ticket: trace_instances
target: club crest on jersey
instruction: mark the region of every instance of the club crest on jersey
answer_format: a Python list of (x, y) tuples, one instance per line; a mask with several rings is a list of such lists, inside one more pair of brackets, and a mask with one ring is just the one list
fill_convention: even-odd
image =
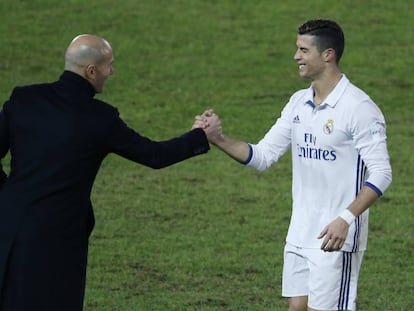
[(334, 129), (334, 120), (332, 119), (328, 119), (326, 124), (323, 127), (323, 132), (328, 135), (332, 133)]

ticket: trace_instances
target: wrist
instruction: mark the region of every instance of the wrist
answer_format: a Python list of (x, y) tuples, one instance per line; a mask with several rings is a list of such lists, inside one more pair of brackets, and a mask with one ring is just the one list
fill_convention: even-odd
[(353, 223), (356, 217), (355, 216), (349, 209), (345, 209), (339, 216), (340, 217), (346, 222), (350, 225)]
[(223, 134), (221, 133), (214, 135), (209, 138), (210, 143), (212, 143), (212, 144), (217, 146), (218, 147), (224, 142), (225, 138)]

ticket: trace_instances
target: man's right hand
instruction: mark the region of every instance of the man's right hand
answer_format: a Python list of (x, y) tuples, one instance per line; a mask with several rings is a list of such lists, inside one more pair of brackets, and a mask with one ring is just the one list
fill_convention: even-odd
[(215, 141), (222, 136), (222, 129), (221, 122), (217, 114), (215, 114), (213, 110), (209, 109), (211, 110), (207, 110), (200, 116), (196, 116), (192, 128), (201, 128), (205, 131), (207, 138), (210, 142), (214, 144)]

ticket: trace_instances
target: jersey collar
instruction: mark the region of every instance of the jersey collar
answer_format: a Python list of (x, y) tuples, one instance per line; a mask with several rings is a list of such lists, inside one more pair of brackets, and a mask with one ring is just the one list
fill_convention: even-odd
[[(344, 92), (349, 83), (349, 81), (345, 74), (344, 75), (343, 73), (341, 78), (335, 87), (329, 94), (323, 103), (320, 104), (321, 107), (327, 105), (333, 108), (337, 103)], [(306, 93), (304, 100), (304, 104), (307, 104), (313, 107), (315, 107), (314, 103), (313, 102), (313, 97), (314, 91), (312, 86), (310, 87), (309, 87)]]

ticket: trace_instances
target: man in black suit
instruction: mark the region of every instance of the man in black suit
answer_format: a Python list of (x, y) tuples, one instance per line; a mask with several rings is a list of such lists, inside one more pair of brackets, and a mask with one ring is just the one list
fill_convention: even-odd
[(104, 39), (94, 35), (79, 35), (72, 41), (66, 51), (65, 70), (57, 82), (16, 87), (0, 112), (0, 160), (10, 151), (11, 156), (11, 168), (8, 177), (0, 164), (0, 311), (77, 311), (83, 308), (88, 245), (88, 239), (94, 225), (94, 219), (90, 196), (93, 183), (103, 159), (110, 153), (114, 153), (132, 161), (156, 169), (165, 167), (203, 153), (209, 150), (208, 138), (222, 133), (219, 118), (213, 119), (205, 129), (195, 128), (179, 137), (164, 141), (156, 142), (142, 136), (126, 125), (119, 116), (117, 109), (110, 105), (94, 98), (95, 93), (102, 92), (106, 79), (113, 74), (113, 55), (111, 45)]

